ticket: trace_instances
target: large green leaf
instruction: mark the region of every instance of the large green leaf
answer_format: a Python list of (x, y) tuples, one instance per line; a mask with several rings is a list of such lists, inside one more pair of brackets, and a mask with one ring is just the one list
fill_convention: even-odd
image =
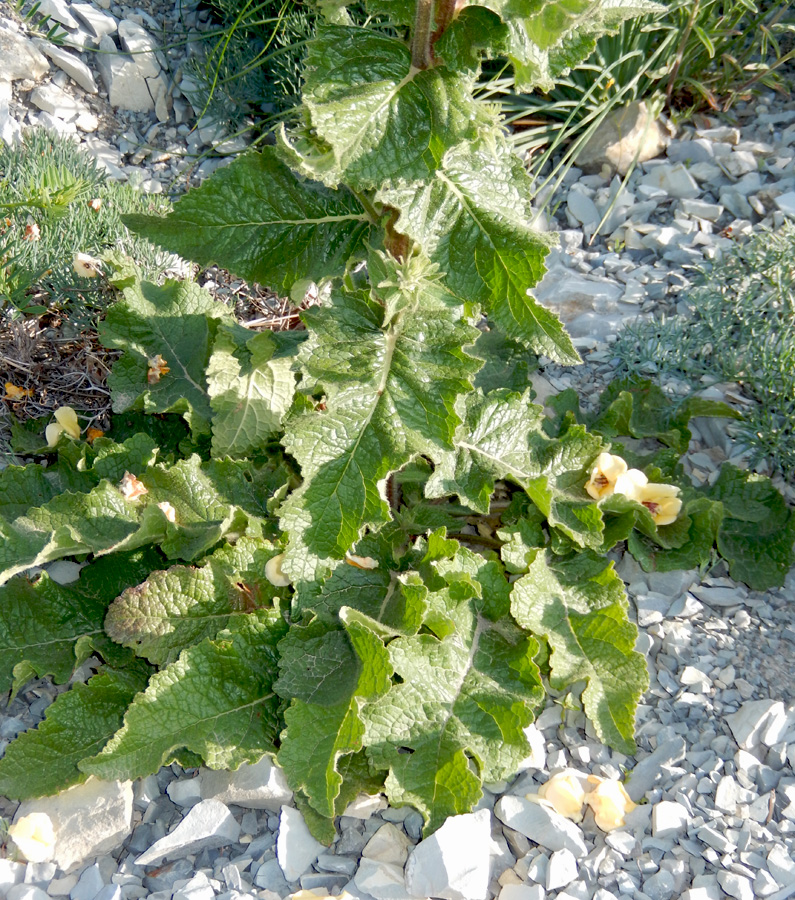
[(128, 214), (124, 219), (128, 227), (172, 251), (203, 265), (218, 264), (241, 277), (264, 284), (276, 290), (288, 290), (295, 282), (304, 279), (316, 280), (342, 273), (350, 257), (361, 254), (370, 230), (369, 218), (355, 198), (348, 190), (333, 191), (319, 184), (299, 179), (276, 155), (273, 148), (266, 148), (260, 153), (246, 154), (180, 199), (166, 218)]
[(544, 258), (554, 239), (532, 228), (531, 181), (521, 161), (508, 148), (504, 140), (496, 133), (449, 150), (434, 177), (425, 181), (406, 181), (378, 192), (379, 200), (401, 211), (395, 229), (415, 240), (445, 274), (445, 284), (463, 301), (481, 302), (494, 322), (509, 337), (564, 364), (576, 364), (581, 360), (558, 318), (527, 293), (545, 274)]
[(291, 356), (277, 356), (279, 347), (273, 334), (269, 332), (254, 334), (241, 326), (224, 324), (218, 331), (207, 371), (208, 390), (214, 415), (212, 423), (212, 454), (218, 457), (226, 455), (243, 457), (261, 453), (267, 440), (274, 437), (281, 429), (282, 420), (292, 401), (295, 385)]
[[(209, 293), (191, 281), (168, 281), (162, 286), (136, 280), (126, 280), (122, 300), (112, 305), (100, 327), (100, 337), (106, 346), (124, 351), (107, 379), (112, 392), (114, 411), (139, 410), (151, 413), (177, 412), (184, 415), (194, 434), (209, 433), (212, 414), (205, 378), (205, 372), (218, 320), (230, 318), (224, 305), (215, 302)], [(149, 380), (150, 360), (159, 356), (170, 370), (153, 382)]]
[(153, 549), (136, 553), (102, 558), (82, 569), (78, 581), (63, 586), (55, 582), (44, 571), (35, 582), (24, 576), (14, 578), (0, 589), (0, 694), (19, 687), (21, 679), (51, 675), (57, 683), (67, 682), (76, 667), (94, 651), (113, 657), (113, 646), (104, 633), (102, 624), (108, 604), (127, 586), (141, 582), (163, 559)]
[(278, 658), (276, 644), (286, 631), (286, 623), (276, 614), (262, 611), (248, 616), (235, 617), (227, 631), (184, 650), (177, 661), (152, 676), (145, 691), (137, 696), (126, 713), (122, 727), (99, 754), (80, 763), (80, 771), (107, 779), (128, 779), (155, 772), (183, 748), (200, 755), (209, 768), (236, 768), (243, 762), (254, 763), (266, 752), (272, 752), (281, 727), (278, 711), (280, 702), (273, 690)]
[(276, 683), (276, 689), (291, 705), (285, 714), (286, 726), (278, 758), (293, 789), (303, 791), (312, 807), (323, 816), (333, 818), (343, 779), (339, 766), (340, 758), (361, 751), (363, 744), (364, 726), (359, 713), (366, 702), (383, 694), (390, 688), (392, 671), (387, 651), (380, 639), (357, 621), (346, 623), (346, 630), (332, 630), (324, 623), (317, 621), (303, 628), (293, 628), (280, 645), (282, 678)]
[(166, 531), (166, 517), (157, 507), (137, 505), (125, 499), (117, 487), (103, 480), (98, 486), (86, 494), (64, 493), (9, 523), (0, 520), (0, 584), (27, 568), (67, 556), (90, 553), (100, 555), (116, 551), (131, 550), (164, 538)]
[(411, 67), (411, 52), (404, 42), (361, 27), (323, 26), (308, 46), (303, 97), (315, 140), (321, 142), (322, 154), (318, 160), (308, 156), (300, 159), (301, 141), (283, 147), (290, 163), (334, 186), (341, 180), (358, 190), (376, 188), (393, 179), (425, 179), (432, 174), (447, 149), (475, 136), (477, 128), (489, 119), (472, 98), (473, 76), (462, 75), (441, 66), (421, 70)]
[(717, 532), (717, 548), (728, 562), (731, 576), (760, 591), (782, 585), (795, 559), (793, 544), (795, 540), (795, 517), (783, 497), (773, 486), (768, 478), (724, 464), (717, 481), (709, 492), (710, 496), (724, 504), (724, 514)]
[(600, 439), (589, 434), (580, 426), (572, 426), (561, 438), (548, 438), (542, 430), (543, 416), (541, 408), (530, 401), (528, 391), (522, 395), (498, 388), (484, 397), (480, 392), (472, 392), (459, 403), (465, 410), (463, 423), (456, 438), (456, 449), (442, 455), (425, 491), (429, 497), (439, 497), (452, 493), (479, 512), (487, 513), (495, 479), (507, 479), (523, 487), (551, 524), (558, 527), (568, 536), (582, 546), (596, 547), (601, 544), (604, 525), (601, 512), (584, 491), (588, 466), (601, 449)]
[(232, 566), (228, 547), (224, 547), (203, 561), (201, 567), (176, 566), (164, 571), (154, 571), (143, 583), (127, 588), (110, 605), (105, 621), (105, 628), (109, 636), (159, 667), (175, 661), (183, 649), (207, 637), (213, 638), (227, 626), (232, 615), (250, 611), (253, 605), (266, 606), (276, 591), (263, 575), (249, 577), (257, 571), (264, 573), (265, 563), (278, 552), (265, 541), (243, 538), (236, 544)]
[(458, 320), (445, 308), (424, 308), (422, 300), (388, 318), (384, 305), (365, 293), (334, 292), (328, 307), (308, 309), (304, 316), (310, 335), (300, 354), (305, 378), (325, 388), (324, 409), (305, 411), (290, 422), (283, 444), (301, 465), (304, 482), (282, 507), (282, 526), (291, 536), (286, 564), (295, 581), (315, 579), (310, 557), (341, 559), (367, 525), (379, 525), (390, 519), (382, 482), (417, 453), (434, 457), (451, 448), (456, 427), (460, 421), (454, 407), (458, 395), (471, 389), (469, 378), (480, 365), (460, 349), (474, 340), (478, 331)]
[(624, 20), (665, 8), (648, 0), (547, 0), (474, 0), (479, 5), (483, 5), (500, 14), (509, 27), (508, 54), (514, 65), (516, 86), (521, 91), (529, 92), (536, 87), (548, 92), (554, 86), (555, 80), (590, 55), (599, 37), (606, 33), (614, 32)]
[(149, 672), (145, 664), (137, 663), (129, 668), (120, 670), (106, 670), (93, 677), (85, 684), (78, 683), (57, 698), (47, 709), (44, 721), (35, 729), (24, 733), (10, 744), (0, 762), (0, 794), (13, 799), (24, 799), (56, 794), (74, 784), (84, 781), (88, 777), (76, 767), (80, 761), (99, 752), (121, 725), (124, 712), (136, 693), (145, 687)]
[(366, 724), (365, 745), (376, 767), (389, 769), (385, 784), (390, 803), (414, 805), (426, 817), (426, 834), (436, 829), (448, 816), (468, 812), (480, 796), (480, 780), (496, 781), (514, 774), (528, 750), (523, 730), (533, 719), (533, 713), (544, 693), (533, 658), (538, 648), (536, 641), (516, 628), (505, 616), (494, 625), (478, 611), (478, 600), (454, 601), (447, 590), (435, 597), (456, 625), (443, 639), (428, 633), (396, 638), (388, 644), (389, 656), (399, 680), (386, 695), (366, 705), (363, 715)]
[(511, 610), (517, 622), (534, 633), (545, 637), (551, 648), (551, 685), (557, 689), (564, 688), (578, 681), (588, 682), (582, 696), (585, 710), (602, 741), (626, 754), (635, 754), (634, 720), (637, 703), (648, 682), (646, 665), (642, 656), (634, 650), (638, 629), (627, 619), (627, 604), (623, 584), (613, 570), (612, 563), (591, 553), (583, 552), (567, 562), (538, 551), (530, 551), (528, 573), (514, 584), (511, 600)]

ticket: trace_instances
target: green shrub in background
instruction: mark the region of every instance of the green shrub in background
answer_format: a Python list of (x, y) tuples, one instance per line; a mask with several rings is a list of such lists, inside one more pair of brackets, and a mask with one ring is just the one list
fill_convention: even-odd
[(740, 243), (708, 272), (702, 273), (685, 298), (693, 311), (687, 316), (625, 326), (613, 348), (628, 372), (638, 371), (676, 374), (687, 379), (695, 391), (706, 383), (739, 382), (750, 402), (742, 421), (734, 425), (739, 437), (753, 452), (752, 462), (766, 461), (773, 471), (780, 471), (789, 482), (795, 481), (795, 226), (789, 221), (780, 230), (755, 234), (745, 243)]
[[(535, 353), (573, 364), (579, 358), (559, 320), (527, 293), (542, 276), (551, 239), (531, 228), (531, 180), (508, 144), (496, 109), (474, 98), (481, 57), (500, 53), (512, 59), (518, 84), (545, 88), (592, 49), (599, 35), (647, 8), (610, 2), (495, 2), (458, 9), (452, 0), (369, 0), (367, 13), (389, 17), (389, 26), (353, 24), (343, 4), (322, 6), (327, 19), (307, 46), (300, 115), (262, 152), (245, 154), (178, 201), (169, 216), (127, 215), (124, 222), (169, 250), (300, 298), (312, 281), (322, 302), (301, 313), (306, 331), (251, 333), (193, 282), (151, 283), (126, 260), (107, 255), (108, 279), (122, 294), (101, 322), (100, 339), (120, 354), (108, 379), (115, 409), (111, 430), (90, 443), (48, 430), (53, 447), (31, 447), (32, 429), (16, 436), (50, 465), (11, 466), (0, 472), (0, 681), (14, 691), (32, 675), (50, 674), (62, 683), (91, 652), (104, 660), (98, 675), (58, 696), (40, 727), (15, 740), (0, 761), (0, 792), (11, 798), (51, 793), (90, 776), (125, 779), (153, 772), (172, 759), (221, 769), (275, 754), (315, 835), (330, 843), (334, 818), (360, 790), (384, 791), (394, 805), (412, 804), (424, 815), (426, 834), (478, 802), (482, 783), (510, 778), (530, 750), (524, 731), (549, 695), (580, 704), (602, 742), (632, 755), (635, 706), (648, 681), (622, 584), (606, 554), (623, 541), (647, 569), (712, 565), (720, 556), (734, 576), (762, 589), (782, 582), (792, 562), (793, 516), (768, 480), (727, 466), (708, 491), (690, 487), (679, 464), (693, 415), (734, 415), (727, 406), (694, 399), (677, 406), (648, 382), (614, 383), (598, 416), (585, 423), (572, 395), (561, 396), (549, 420), (516, 374), (535, 364)], [(29, 567), (66, 556), (88, 561), (76, 584), (24, 576)], [(610, 450), (633, 467), (624, 493), (601, 472)], [(652, 444), (643, 457), (621, 442), (626, 435)], [(662, 497), (676, 509), (661, 516)]]
[(136, 258), (147, 277), (156, 278), (165, 267), (170, 255), (155, 251), (149, 243), (130, 234), (121, 221), (122, 214), (168, 209), (168, 201), (143, 194), (129, 186), (110, 183), (92, 158), (81, 152), (73, 141), (41, 129), (27, 129), (21, 146), (10, 146), (0, 142), (0, 309), (38, 314), (49, 308), (66, 311), (74, 334), (88, 326), (104, 303), (102, 282), (78, 276), (74, 268), (75, 252), (96, 256), (113, 247)]

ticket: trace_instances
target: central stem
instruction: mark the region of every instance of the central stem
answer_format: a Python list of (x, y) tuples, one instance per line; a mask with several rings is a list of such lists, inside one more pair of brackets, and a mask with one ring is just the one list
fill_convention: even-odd
[(412, 67), (419, 70), (427, 69), (433, 64), (431, 39), (435, 24), (434, 13), (434, 0), (417, 0), (417, 3), (411, 48)]

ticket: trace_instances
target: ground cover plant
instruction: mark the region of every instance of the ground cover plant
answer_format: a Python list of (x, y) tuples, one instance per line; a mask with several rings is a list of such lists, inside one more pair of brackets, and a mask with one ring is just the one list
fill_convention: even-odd
[(701, 272), (687, 297), (693, 315), (633, 324), (621, 331), (614, 350), (627, 371), (653, 371), (685, 378), (694, 392), (703, 389), (706, 383), (731, 382), (740, 384), (749, 402), (742, 420), (734, 425), (738, 437), (752, 452), (751, 463), (768, 462), (771, 471), (778, 471), (791, 483), (795, 477), (795, 308), (795, 227), (788, 221), (778, 231), (757, 233), (744, 243), (739, 243), (708, 272)]
[[(148, 282), (127, 258), (105, 254), (105, 277), (121, 294), (101, 323), (100, 339), (120, 354), (108, 379), (115, 414), (107, 434), (87, 433), (71, 409), (15, 432), (16, 450), (48, 460), (0, 471), (0, 678), (6, 691), (47, 673), (62, 684), (91, 653), (102, 660), (96, 675), (59, 695), (40, 726), (11, 742), (0, 764), (0, 791), (11, 798), (49, 794), (89, 776), (128, 778), (151, 773), (167, 762), (228, 768), (275, 754), (315, 835), (331, 842), (334, 818), (358, 792), (384, 790), (392, 803), (416, 806), (431, 833), (450, 815), (471, 810), (485, 783), (511, 777), (529, 750), (524, 731), (550, 694), (582, 705), (601, 741), (632, 755), (635, 708), (647, 680), (622, 584), (606, 554), (623, 541), (645, 567), (709, 566), (722, 557), (733, 575), (760, 589), (782, 582), (792, 562), (793, 516), (768, 480), (728, 467), (707, 491), (691, 487), (679, 465), (692, 415), (735, 415), (727, 406), (695, 399), (678, 406), (647, 382), (614, 383), (598, 415), (585, 421), (572, 394), (560, 395), (551, 419), (533, 402), (527, 376), (539, 353), (567, 363), (579, 359), (560, 321), (527, 293), (541, 276), (550, 239), (530, 228), (530, 178), (507, 144), (496, 110), (473, 99), (481, 53), (507, 52), (522, 83), (546, 85), (590, 50), (597, 35), (643, 7), (572, 3), (456, 8), (453, 4), (373, 0), (371, 12), (389, 16), (390, 30), (351, 24), (336, 6), (307, 49), (302, 122), (281, 132), (276, 145), (241, 157), (180, 200), (168, 216), (127, 216), (128, 226), (201, 265), (213, 262), (300, 299), (312, 281), (321, 301), (302, 313), (305, 331), (252, 333), (192, 281)], [(88, 563), (71, 585), (26, 573), (33, 566), (69, 557)]]

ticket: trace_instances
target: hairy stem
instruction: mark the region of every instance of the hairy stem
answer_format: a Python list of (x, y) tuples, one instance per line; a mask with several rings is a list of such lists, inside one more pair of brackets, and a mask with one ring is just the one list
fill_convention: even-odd
[(431, 42), (434, 23), (434, 0), (417, 0), (417, 5), (411, 47), (412, 67), (420, 70), (429, 68), (432, 64), (433, 58)]
[(436, 42), (441, 36), (450, 24), (455, 16), (457, 9), (457, 0), (437, 0), (435, 12), (435, 20), (436, 28), (431, 36), (430, 43), (432, 49)]

